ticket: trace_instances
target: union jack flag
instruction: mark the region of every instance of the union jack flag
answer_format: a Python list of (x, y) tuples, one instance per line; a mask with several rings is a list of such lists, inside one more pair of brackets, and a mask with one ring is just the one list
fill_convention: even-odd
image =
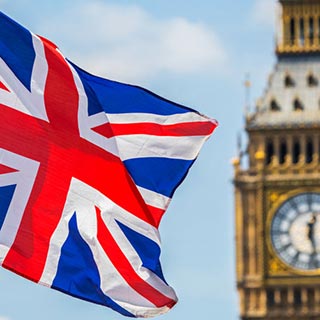
[(183, 180), (204, 142), (218, 124), (193, 110), (166, 100), (142, 88), (112, 81), (91, 75), (65, 59), (53, 43), (32, 33), (0, 12), (0, 262), (3, 267), (33, 281), (85, 300), (110, 307), (123, 315), (131, 317), (152, 317), (168, 311), (177, 301), (174, 291), (164, 280), (159, 260), (160, 246), (158, 226), (176, 188)]

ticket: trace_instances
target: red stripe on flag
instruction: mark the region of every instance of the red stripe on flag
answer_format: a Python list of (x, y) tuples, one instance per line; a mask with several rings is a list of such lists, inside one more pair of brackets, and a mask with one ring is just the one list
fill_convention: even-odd
[(6, 91), (10, 92), (10, 90), (3, 84), (4, 83), (0, 81), (0, 89), (6, 90)]
[(102, 247), (114, 266), (118, 271), (127, 283), (137, 292), (156, 306), (161, 307), (165, 306), (172, 307), (176, 302), (170, 298), (164, 295), (156, 289), (150, 285), (144, 280), (140, 278), (140, 277), (133, 268), (131, 264), (123, 253), (102, 219), (100, 210), (96, 207), (97, 222), (98, 226), (97, 237)]
[(38, 36), (43, 42), (49, 46), (50, 46), (55, 49), (58, 49), (57, 45), (53, 43), (53, 42), (46, 38), (42, 36), (39, 36), (38, 34)]
[(0, 164), (0, 174), (5, 174), (15, 172), (17, 172), (17, 170), (6, 166), (2, 164)]
[(149, 211), (152, 215), (154, 217), (155, 223), (154, 227), (158, 228), (162, 217), (166, 210), (155, 207), (154, 207), (150, 205), (147, 205)]
[(143, 134), (159, 136), (203, 136), (210, 135), (216, 127), (216, 124), (210, 121), (206, 122), (195, 122), (164, 125), (155, 123), (129, 123), (121, 124), (107, 123), (94, 128), (92, 129), (96, 132), (108, 138), (115, 136), (135, 134)]

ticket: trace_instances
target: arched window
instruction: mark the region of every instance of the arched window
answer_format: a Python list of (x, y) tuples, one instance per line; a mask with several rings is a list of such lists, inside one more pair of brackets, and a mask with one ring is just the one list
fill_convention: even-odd
[[(295, 44), (295, 22), (294, 18), (291, 18), (290, 21), (290, 44), (293, 45)], [(319, 20), (320, 22), (320, 17)]]
[(301, 101), (297, 98), (296, 98), (293, 103), (293, 110), (296, 111), (303, 111), (304, 109), (304, 107)]
[(318, 19), (318, 39), (320, 42), (320, 16)]
[(300, 306), (302, 302), (301, 296), (301, 292), (300, 289), (296, 288), (294, 290), (294, 295), (293, 293), (294, 299), (294, 303), (296, 306)]
[(313, 306), (315, 302), (315, 289), (311, 288), (308, 288), (307, 291), (307, 299), (309, 306)]
[(273, 111), (280, 111), (281, 109), (279, 105), (275, 99), (272, 99), (270, 103), (270, 110)]
[(313, 159), (313, 155), (314, 151), (313, 142), (311, 138), (309, 138), (311, 137), (307, 138), (306, 151), (306, 163), (311, 163)]
[(318, 85), (318, 80), (313, 74), (309, 74), (307, 78), (307, 84), (309, 87), (313, 87)]
[(314, 43), (314, 21), (313, 17), (310, 17), (309, 20), (309, 31), (308, 33), (310, 46), (311, 45)]
[(268, 142), (267, 140), (266, 149), (266, 164), (270, 164), (272, 161), (272, 159), (274, 155), (274, 146), (272, 141), (270, 139)]
[(281, 305), (284, 306), (285, 306), (287, 301), (288, 301), (288, 291), (285, 289), (281, 289), (280, 292)]
[(287, 151), (287, 145), (285, 141), (281, 141), (280, 146), (279, 162), (280, 164), (284, 164), (286, 159)]
[(296, 139), (293, 144), (293, 148), (292, 161), (294, 164), (298, 163), (300, 156), (300, 144), (298, 140)]
[(302, 18), (300, 18), (299, 23), (299, 44), (300, 46), (304, 46), (305, 42), (304, 26), (304, 19)]
[(267, 303), (269, 307), (273, 307), (275, 304), (275, 299), (274, 290), (272, 289), (268, 289), (267, 292)]
[(284, 79), (284, 84), (286, 88), (293, 87), (294, 87), (295, 83), (291, 76), (287, 74)]

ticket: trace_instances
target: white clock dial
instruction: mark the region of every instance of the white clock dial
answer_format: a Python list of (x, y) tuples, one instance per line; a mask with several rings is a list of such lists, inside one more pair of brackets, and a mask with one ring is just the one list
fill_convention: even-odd
[(271, 241), (274, 249), (282, 261), (296, 269), (309, 271), (319, 269), (320, 267), (320, 193), (303, 193), (290, 198), (280, 206), (273, 217), (271, 224)]

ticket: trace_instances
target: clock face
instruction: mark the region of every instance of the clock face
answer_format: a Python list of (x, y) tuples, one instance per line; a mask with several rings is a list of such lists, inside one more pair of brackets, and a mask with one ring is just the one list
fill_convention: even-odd
[(320, 269), (320, 193), (302, 193), (289, 199), (280, 206), (273, 217), (271, 224), (271, 239), (273, 248), (283, 262), (298, 270), (309, 271)]

